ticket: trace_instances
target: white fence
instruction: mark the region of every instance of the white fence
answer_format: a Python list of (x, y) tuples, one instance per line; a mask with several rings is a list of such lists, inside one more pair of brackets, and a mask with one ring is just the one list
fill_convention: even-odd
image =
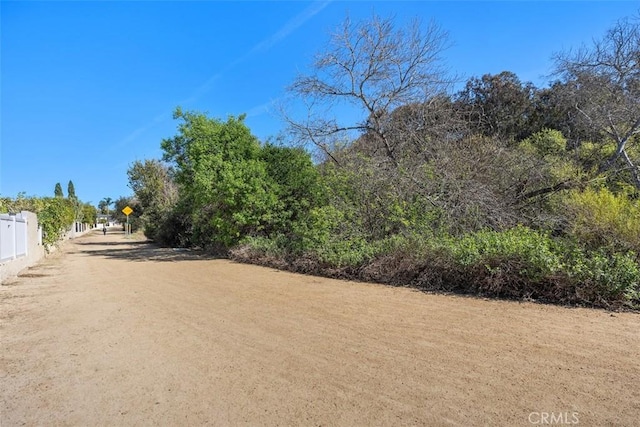
[(28, 246), (27, 216), (20, 213), (16, 215), (0, 214), (0, 262), (16, 259), (27, 255)]
[(42, 228), (39, 227), (36, 214), (28, 211), (24, 211), (15, 215), (4, 214), (0, 214), (0, 283), (8, 279), (19, 274), (21, 270), (30, 267), (34, 265), (45, 256), (45, 249), (42, 243)]
[[(15, 215), (5, 214), (0, 214), (0, 283), (20, 273), (23, 269), (33, 266), (47, 255), (43, 243), (42, 228), (39, 226), (36, 213), (24, 211)], [(78, 237), (89, 232), (93, 229), (92, 225), (75, 223), (61, 237), (61, 241)], [(56, 246), (48, 247), (49, 252), (54, 250)]]

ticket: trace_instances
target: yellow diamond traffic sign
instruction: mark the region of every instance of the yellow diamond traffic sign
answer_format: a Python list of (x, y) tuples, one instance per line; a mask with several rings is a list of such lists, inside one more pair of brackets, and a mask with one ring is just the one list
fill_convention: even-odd
[(121, 211), (127, 216), (128, 216), (133, 212), (133, 208), (132, 210), (129, 206), (127, 206)]

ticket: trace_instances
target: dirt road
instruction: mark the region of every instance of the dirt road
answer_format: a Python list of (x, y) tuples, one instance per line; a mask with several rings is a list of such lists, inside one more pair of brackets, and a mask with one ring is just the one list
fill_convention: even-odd
[(158, 248), (115, 234), (96, 233), (67, 243), (61, 251), (21, 277), (0, 287), (0, 426), (23, 425), (169, 425), (345, 425), (525, 425), (565, 424), (594, 425), (637, 425), (640, 414), (640, 315), (425, 294), (413, 290), (309, 277), (221, 260), (201, 258), (191, 253)]

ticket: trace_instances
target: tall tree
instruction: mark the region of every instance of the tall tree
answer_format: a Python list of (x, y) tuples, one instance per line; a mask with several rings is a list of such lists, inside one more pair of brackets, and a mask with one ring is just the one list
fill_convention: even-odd
[(54, 196), (57, 198), (64, 198), (64, 196), (62, 188), (60, 183), (56, 183), (54, 191)]
[(108, 197), (107, 197), (103, 199), (98, 203), (98, 207), (102, 213), (108, 215), (109, 213), (109, 208), (113, 202), (112, 198)]
[(75, 192), (75, 188), (73, 182), (70, 180), (68, 184), (68, 192), (67, 196), (74, 209), (75, 219), (76, 222), (84, 222), (84, 211), (82, 207), (82, 204), (78, 198)]
[[(354, 23), (348, 17), (329, 40), (328, 49), (316, 57), (311, 75), (300, 75), (289, 88), (290, 92), (308, 106), (307, 118), (295, 118), (285, 112), (285, 117), (294, 136), (301, 141), (312, 144), (338, 163), (334, 153), (335, 148), (361, 134), (368, 133), (370, 141), (381, 146), (387, 160), (396, 166), (400, 157), (397, 148), (389, 137), (386, 125), (393, 110), (405, 104), (422, 104), (442, 92), (448, 81), (442, 65), (440, 56), (448, 46), (448, 34), (432, 21), (424, 30), (418, 20), (414, 20), (407, 28), (397, 29), (391, 17), (384, 19), (374, 15), (371, 19)], [(344, 114), (344, 107), (357, 111), (357, 119), (352, 113)]]
[(145, 235), (150, 238), (156, 240), (166, 220), (178, 201), (178, 189), (173, 179), (172, 172), (167, 165), (158, 160), (145, 160), (144, 162), (136, 161), (129, 168), (127, 172), (130, 186), (133, 191), (142, 211), (142, 219), (144, 223)]
[(176, 170), (175, 177), (180, 189), (182, 206), (186, 206), (192, 220), (195, 243), (218, 249), (230, 246), (244, 236), (261, 230), (272, 215), (277, 202), (276, 196), (272, 190), (273, 181), (269, 179), (264, 162), (260, 158), (260, 145), (244, 122), (244, 116), (230, 117), (224, 121), (209, 118), (203, 114), (183, 111), (178, 108), (174, 114), (174, 118), (182, 120), (178, 134), (172, 138), (163, 140), (164, 160), (172, 163)]
[(572, 95), (576, 89), (574, 82), (567, 82), (555, 81), (547, 88), (537, 89), (533, 100), (534, 106), (534, 111), (530, 119), (529, 126), (534, 133), (546, 129), (554, 129), (560, 131), (567, 138), (569, 148), (579, 147), (583, 141), (597, 141), (601, 139), (601, 133), (598, 129), (594, 129), (589, 123), (579, 117), (580, 113), (575, 107), (574, 100)]
[(628, 151), (629, 145), (640, 132), (640, 19), (622, 19), (612, 26), (601, 39), (593, 41), (591, 46), (558, 54), (555, 58), (556, 72), (572, 90), (568, 94), (579, 119), (584, 121), (591, 127), (606, 135), (607, 139), (615, 144), (615, 151), (599, 165), (602, 172), (610, 170), (621, 163), (631, 174), (634, 184), (640, 189), (640, 172), (636, 163), (639, 159), (632, 159)]
[(129, 168), (127, 172), (129, 183), (137, 199), (145, 209), (156, 206), (163, 208), (170, 206), (176, 202), (177, 196), (177, 189), (173, 179), (171, 170), (167, 165), (158, 160), (144, 160), (143, 162), (139, 161), (135, 161)]
[(75, 188), (73, 182), (70, 180), (68, 184), (68, 190), (67, 194), (69, 199), (77, 199), (77, 197), (75, 192)]
[(486, 74), (479, 78), (474, 77), (468, 80), (464, 88), (457, 96), (457, 103), (459, 107), (467, 116), (472, 129), (485, 136), (495, 136), (517, 141), (527, 137), (533, 132), (529, 127), (529, 121), (534, 110), (534, 101), (535, 87), (530, 83), (522, 83), (514, 73), (508, 71), (504, 71), (496, 75)]

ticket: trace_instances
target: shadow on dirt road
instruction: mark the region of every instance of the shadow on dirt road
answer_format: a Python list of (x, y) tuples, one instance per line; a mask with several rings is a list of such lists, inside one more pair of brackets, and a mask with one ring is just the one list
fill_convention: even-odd
[(95, 256), (132, 261), (150, 261), (173, 262), (195, 260), (208, 260), (221, 258), (205, 253), (206, 252), (180, 248), (171, 248), (161, 247), (148, 240), (140, 240), (133, 237), (129, 239), (125, 237), (124, 232), (110, 232), (103, 241), (86, 241), (78, 240), (76, 243), (80, 253), (90, 256)]

